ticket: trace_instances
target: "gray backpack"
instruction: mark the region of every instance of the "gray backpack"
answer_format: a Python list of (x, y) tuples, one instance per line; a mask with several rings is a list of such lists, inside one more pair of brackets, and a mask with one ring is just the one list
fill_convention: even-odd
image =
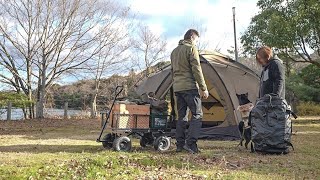
[(289, 147), (293, 147), (291, 141), (292, 127), (292, 123), (290, 117), (292, 114), (296, 119), (296, 115), (292, 112), (290, 107), (285, 100), (275, 95), (268, 94), (258, 100), (255, 106), (250, 113), (249, 121), (251, 128), (251, 151), (254, 152), (272, 153), (279, 154), (287, 154), (289, 151)]

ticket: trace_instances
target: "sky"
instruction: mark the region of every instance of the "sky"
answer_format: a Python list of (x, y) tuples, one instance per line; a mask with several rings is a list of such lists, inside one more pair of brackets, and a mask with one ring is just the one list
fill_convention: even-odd
[[(244, 32), (248, 26), (253, 16), (258, 13), (259, 9), (255, 6), (258, 0), (160, 0), (119, 0), (119, 1), (130, 7), (134, 14), (137, 21), (149, 26), (152, 31), (156, 34), (163, 36), (168, 41), (167, 51), (168, 55), (177, 45), (179, 40), (182, 39), (184, 34), (188, 29), (193, 28), (200, 30), (200, 42), (208, 43), (207, 50), (217, 50), (223, 53), (228, 54), (227, 50), (232, 48), (234, 45), (232, 7), (236, 7), (236, 19), (238, 44), (241, 48), (240, 37)], [(72, 77), (64, 78), (64, 83), (72, 82), (78, 80)], [(204, 34), (201, 29), (206, 29)], [(4, 88), (1, 84), (0, 89)]]
[[(162, 35), (168, 40), (168, 50), (173, 49), (189, 28), (195, 28), (206, 29), (205, 33), (201, 35), (201, 30), (200, 33), (200, 41), (204, 41), (208, 43), (208, 49), (218, 50), (223, 53), (227, 53), (227, 50), (234, 46), (232, 7), (236, 7), (236, 19), (238, 43), (240, 46), (240, 37), (248, 26), (252, 17), (258, 12), (258, 8), (256, 6), (257, 0), (161, 0), (163, 1), (155, 0), (125, 0), (135, 13), (137, 13), (137, 19), (148, 25), (153, 32)], [(195, 24), (197, 26), (191, 26)]]

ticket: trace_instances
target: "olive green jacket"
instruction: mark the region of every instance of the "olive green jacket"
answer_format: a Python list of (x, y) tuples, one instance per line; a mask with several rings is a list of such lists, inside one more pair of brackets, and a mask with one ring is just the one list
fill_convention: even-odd
[(173, 86), (174, 92), (177, 92), (186, 90), (199, 89), (204, 91), (207, 90), (207, 87), (203, 76), (202, 69), (200, 65), (200, 60), (199, 53), (197, 48), (191, 41), (187, 40), (180, 40), (179, 45), (175, 48), (171, 54), (171, 61), (173, 80)]

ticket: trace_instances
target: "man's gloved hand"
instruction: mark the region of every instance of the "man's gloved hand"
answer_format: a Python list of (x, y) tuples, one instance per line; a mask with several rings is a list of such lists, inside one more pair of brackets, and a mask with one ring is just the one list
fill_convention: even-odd
[(202, 91), (202, 89), (200, 92), (200, 96), (205, 99), (207, 99), (209, 97), (209, 93), (208, 90)]

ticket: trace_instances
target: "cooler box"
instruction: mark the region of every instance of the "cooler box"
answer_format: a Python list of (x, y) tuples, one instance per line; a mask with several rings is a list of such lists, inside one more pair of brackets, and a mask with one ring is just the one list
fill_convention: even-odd
[(171, 117), (173, 116), (167, 115), (161, 115), (155, 114), (151, 114), (150, 117), (150, 128), (155, 129), (166, 129), (168, 128), (168, 124), (171, 120)]

